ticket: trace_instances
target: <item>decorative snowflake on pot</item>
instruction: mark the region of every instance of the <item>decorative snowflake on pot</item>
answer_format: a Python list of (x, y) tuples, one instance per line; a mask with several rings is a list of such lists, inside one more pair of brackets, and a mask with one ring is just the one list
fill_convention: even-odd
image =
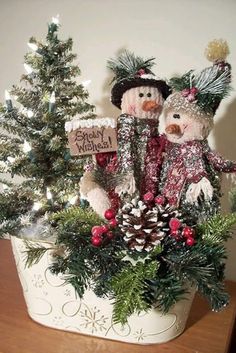
[(144, 202), (138, 198), (134, 198), (131, 202), (125, 204), (119, 212), (117, 216), (118, 226), (123, 234), (123, 238), (130, 250), (135, 250), (140, 252), (144, 251), (149, 252), (157, 246), (165, 236), (171, 234), (170, 221), (173, 219), (177, 219), (181, 225), (181, 216), (180, 212), (168, 204), (167, 205), (162, 197), (153, 198), (144, 196)]

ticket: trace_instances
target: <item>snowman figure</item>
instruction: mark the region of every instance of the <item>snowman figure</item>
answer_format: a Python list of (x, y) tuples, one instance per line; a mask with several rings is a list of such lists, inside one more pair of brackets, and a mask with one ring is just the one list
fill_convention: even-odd
[[(187, 205), (188, 209), (193, 211), (198, 218), (204, 218), (217, 212), (219, 208), (220, 191), (219, 178), (218, 172), (236, 172), (236, 163), (231, 161), (225, 160), (218, 154), (210, 149), (207, 140), (208, 135), (213, 127), (213, 118), (221, 100), (229, 93), (230, 73), (230, 66), (224, 61), (229, 49), (226, 42), (221, 40), (209, 43), (207, 53), (208, 57), (213, 58), (214, 65), (197, 74), (191, 71), (180, 78), (175, 78), (171, 80), (172, 86), (175, 90), (167, 99), (164, 106), (164, 122), (167, 141), (165, 149), (165, 159), (162, 167), (160, 188), (163, 194), (171, 205), (182, 207)], [(214, 54), (216, 48), (217, 56)]]
[[(117, 59), (108, 61), (108, 66), (115, 74), (113, 81), (116, 81), (111, 93), (111, 100), (113, 104), (121, 110), (121, 114), (118, 118), (117, 125), (117, 129), (118, 147), (116, 165), (115, 169), (119, 179), (118, 185), (116, 186), (115, 191), (121, 198), (126, 195), (131, 195), (136, 192), (142, 195), (150, 191), (155, 194), (154, 185), (156, 189), (160, 171), (162, 151), (162, 141), (158, 134), (159, 117), (162, 111), (164, 101), (170, 93), (170, 88), (165, 81), (156, 78), (152, 72), (151, 69), (154, 64), (152, 58), (145, 60), (125, 50)], [(156, 183), (150, 183), (149, 175), (152, 175), (152, 179)], [(153, 158), (154, 155), (161, 158)]]
[(108, 61), (108, 67), (112, 70), (115, 75), (113, 81), (116, 81), (111, 92), (111, 101), (117, 108), (121, 109), (121, 114), (117, 120), (117, 134), (118, 148), (117, 152), (100, 153), (96, 155), (97, 170), (102, 170), (106, 177), (111, 176), (112, 182), (107, 185), (103, 188), (95, 179), (95, 173), (91, 171), (86, 172), (80, 182), (80, 191), (84, 198), (88, 200), (91, 206), (99, 215), (103, 216), (105, 210), (109, 208), (118, 209), (126, 197), (130, 195), (137, 194), (143, 195), (149, 191), (155, 195), (159, 179), (163, 145), (162, 140), (158, 133), (158, 129), (159, 117), (162, 111), (164, 101), (170, 93), (170, 88), (165, 81), (156, 78), (150, 69), (154, 64), (152, 58), (146, 60), (125, 50), (117, 59)]

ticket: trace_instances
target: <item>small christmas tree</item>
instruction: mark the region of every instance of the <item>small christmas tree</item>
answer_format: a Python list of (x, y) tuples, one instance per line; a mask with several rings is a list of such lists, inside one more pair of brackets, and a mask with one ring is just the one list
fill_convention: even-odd
[[(80, 68), (72, 62), (77, 56), (71, 52), (73, 42), (71, 38), (62, 42), (58, 37), (59, 23), (58, 18), (53, 18), (49, 25), (45, 43), (41, 43), (32, 36), (28, 44), (31, 50), (25, 56), (25, 68), (26, 72), (21, 79), (23, 86), (13, 86), (10, 92), (6, 91), (6, 105), (0, 105), (0, 126), (1, 130), (0, 137), (0, 172), (23, 177), (24, 181), (17, 185), (1, 179), (3, 190), (0, 194), (0, 234), (18, 232), (21, 226), (29, 225), (47, 212), (52, 212), (63, 209), (70, 203), (75, 203), (78, 189), (77, 185), (83, 170), (84, 159), (72, 159), (67, 146), (68, 142), (64, 127), (66, 121), (79, 114), (83, 117), (93, 117), (93, 106), (87, 103), (88, 94), (83, 85), (76, 82), (75, 78), (80, 75)], [(11, 96), (17, 101), (17, 107), (13, 107)]]

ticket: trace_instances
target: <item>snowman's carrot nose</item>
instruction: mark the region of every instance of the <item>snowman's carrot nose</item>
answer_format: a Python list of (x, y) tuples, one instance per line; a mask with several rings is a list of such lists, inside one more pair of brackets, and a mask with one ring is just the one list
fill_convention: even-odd
[(158, 107), (158, 103), (152, 100), (146, 100), (148, 101), (144, 101), (142, 105), (142, 109), (146, 112), (157, 109)]
[(181, 130), (180, 126), (176, 124), (172, 124), (168, 125), (165, 129), (166, 133), (169, 134), (176, 134), (178, 135), (182, 133)]

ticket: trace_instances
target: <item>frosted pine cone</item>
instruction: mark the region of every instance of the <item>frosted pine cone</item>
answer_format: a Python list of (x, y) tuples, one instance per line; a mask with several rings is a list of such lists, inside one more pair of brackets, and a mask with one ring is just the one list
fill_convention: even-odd
[(158, 205), (152, 208), (148, 207), (145, 203), (137, 198), (135, 198), (129, 203), (125, 204), (119, 212), (117, 217), (118, 221), (118, 225), (124, 237), (123, 238), (130, 250), (145, 251), (150, 252), (156, 245), (160, 244), (161, 241), (170, 230), (169, 226), (169, 222), (171, 218), (179, 216), (179, 212), (168, 205), (164, 206), (160, 206)]

